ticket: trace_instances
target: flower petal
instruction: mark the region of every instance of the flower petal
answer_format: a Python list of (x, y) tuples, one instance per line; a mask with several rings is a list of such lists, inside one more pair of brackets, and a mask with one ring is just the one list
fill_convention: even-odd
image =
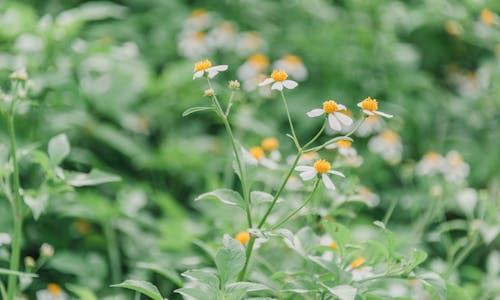
[(317, 171), (314, 169), (312, 170), (300, 173), (299, 176), (304, 180), (310, 180), (314, 178), (317, 174)]
[(328, 121), (329, 125), (333, 130), (340, 131), (341, 129), (341, 125), (338, 120), (335, 116), (334, 114), (328, 114)]
[(329, 170), (331, 171), (328, 171), (328, 173), (332, 174), (345, 178), (345, 175), (342, 173), (338, 171), (333, 170)]
[(357, 102), (357, 106), (361, 108), (362, 108), (361, 103), (363, 102), (359, 102), (358, 104)]
[(259, 160), (259, 163), (268, 168), (274, 170), (278, 168), (278, 164), (271, 160), (266, 158), (263, 158)]
[(315, 117), (323, 115), (325, 113), (323, 109), (314, 109), (306, 113), (309, 117)]
[(210, 69), (212, 70), (207, 69), (208, 77), (208, 78), (212, 78), (216, 76), (219, 72), (219, 71), (215, 69)]
[(309, 171), (314, 170), (314, 167), (310, 166), (298, 166), (294, 169), (297, 171), (301, 172), (305, 172)]
[(228, 69), (228, 65), (218, 65), (207, 69), (207, 71), (211, 70), (212, 69), (220, 72), (225, 71)]
[(324, 173), (323, 175), (322, 173), (322, 180), (326, 188), (331, 190), (335, 190), (335, 187), (333, 183), (329, 177), (328, 176), (328, 175)]
[(393, 115), (385, 113), (378, 111), (374, 111), (374, 113), (383, 117), (388, 118), (392, 118), (393, 116)]
[(341, 123), (346, 126), (350, 126), (353, 122), (353, 120), (348, 116), (342, 113), (335, 112), (334, 114), (335, 116), (340, 122)]
[(289, 89), (293, 89), (298, 86), (298, 83), (292, 80), (284, 80), (283, 82), (283, 86)]
[(264, 81), (258, 84), (259, 86), (263, 86), (268, 85), (273, 82), (274, 82), (274, 79), (270, 78), (266, 78)]
[(363, 112), (368, 115), (370, 116), (374, 115), (374, 113), (368, 110), (363, 109)]
[(195, 79), (203, 76), (204, 72), (203, 70), (199, 71), (198, 71), (193, 74), (193, 79)]
[(338, 104), (337, 108), (338, 106), (338, 110), (347, 110), (347, 108), (343, 105), (342, 104)]
[(272, 85), (271, 89), (273, 90), (277, 90), (282, 91), (283, 89), (283, 83), (281, 82), (276, 82)]

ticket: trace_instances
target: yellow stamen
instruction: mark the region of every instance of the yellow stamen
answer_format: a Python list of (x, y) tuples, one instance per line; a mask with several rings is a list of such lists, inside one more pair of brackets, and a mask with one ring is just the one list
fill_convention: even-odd
[(331, 168), (331, 166), (329, 162), (325, 160), (321, 159), (317, 161), (316, 161), (313, 166), (316, 170), (320, 174), (328, 172)]
[(361, 103), (361, 107), (365, 110), (372, 111), (376, 111), (378, 108), (378, 104), (376, 99), (372, 99), (371, 97), (366, 97)]
[(342, 113), (343, 114), (352, 118), (353, 116), (353, 112), (350, 110), (339, 110), (338, 112)]
[(262, 54), (254, 54), (249, 57), (247, 61), (251, 63), (256, 66), (259, 70), (263, 70), (269, 66), (269, 62), (268, 57)]
[(495, 22), (495, 14), (491, 11), (490, 10), (485, 8), (481, 11), (481, 15), (480, 16), (481, 20), (484, 24), (489, 26), (494, 24)]
[(204, 32), (200, 31), (196, 31), (198, 32), (194, 32), (192, 35), (193, 38), (197, 40), (203, 40), (205, 37), (206, 36)]
[(347, 140), (340, 140), (336, 142), (336, 143), (338, 147), (342, 147), (346, 148), (351, 147), (352, 143), (351, 141)]
[(50, 294), (54, 296), (59, 296), (62, 292), (62, 290), (60, 286), (54, 283), (50, 283), (49, 285), (48, 283), (47, 289)]
[(241, 243), (241, 244), (245, 245), (250, 239), (250, 234), (248, 232), (244, 231), (241, 231), (236, 234), (235, 239)]
[(384, 130), (380, 135), (383, 140), (389, 144), (396, 144), (399, 140), (399, 135), (392, 131), (388, 130)]
[(203, 60), (205, 61), (200, 61), (196, 62), (194, 68), (194, 72), (202, 71), (207, 69), (211, 67), (212, 65), (211, 61), (207, 59)]
[(453, 20), (447, 20), (445, 23), (445, 29), (447, 33), (451, 35), (456, 35), (454, 36), (461, 34), (462, 30), (462, 28), (459, 23)]
[(337, 112), (338, 108), (338, 104), (333, 100), (328, 100), (324, 102), (323, 103), (323, 109), (325, 112), (326, 113), (332, 113)]
[(277, 149), (279, 145), (279, 141), (275, 138), (273, 137), (268, 137), (270, 138), (265, 138), (261, 143), (262, 148), (266, 151), (271, 151)]
[(249, 151), (249, 152), (254, 158), (258, 160), (262, 159), (265, 155), (265, 154), (262, 148), (257, 146), (256, 147), (252, 147)]
[(463, 157), (458, 153), (454, 153), (454, 154), (449, 156), (448, 159), (449, 163), (452, 168), (458, 168), (462, 166), (464, 162)]
[(191, 15), (192, 17), (196, 17), (201, 16), (207, 13), (206, 10), (202, 9), (196, 9), (192, 11)]
[(338, 249), (338, 246), (336, 242), (331, 242), (330, 247), (334, 249)]
[(361, 266), (365, 261), (365, 258), (361, 256), (361, 257), (358, 258), (351, 263), (351, 267), (353, 268), (357, 268)]
[(286, 80), (288, 78), (288, 74), (283, 70), (274, 70), (271, 75), (271, 78), (275, 81), (280, 82)]

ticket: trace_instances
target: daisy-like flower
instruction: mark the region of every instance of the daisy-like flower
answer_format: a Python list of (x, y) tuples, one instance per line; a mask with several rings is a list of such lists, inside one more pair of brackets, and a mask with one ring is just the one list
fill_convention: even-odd
[(299, 81), (304, 81), (308, 77), (308, 72), (302, 60), (299, 56), (293, 55), (285, 55), (273, 64), (275, 69), (283, 69)]
[(266, 55), (260, 54), (253, 54), (246, 60), (244, 64), (239, 67), (237, 71), (237, 75), (240, 79), (244, 81), (249, 80), (256, 77), (263, 72), (264, 72), (269, 65), (269, 61)]
[(218, 49), (228, 50), (233, 49), (237, 38), (236, 31), (236, 26), (232, 23), (228, 22), (224, 22), (219, 25), (210, 31), (207, 37), (207, 42), (208, 46), (212, 49)]
[(365, 118), (364, 122), (362, 123), (356, 131), (355, 134), (356, 135), (360, 137), (366, 137), (374, 133), (378, 133), (379, 132), (384, 128), (385, 124), (384, 119), (377, 115), (373, 115)]
[(205, 72), (207, 73), (208, 78), (212, 78), (216, 76), (219, 72), (225, 71), (229, 68), (228, 67), (227, 65), (222, 65), (212, 66), (212, 64), (210, 60), (206, 59), (203, 61), (199, 61), (195, 63), (194, 70), (193, 79), (199, 78), (203, 76), (204, 76)]
[(453, 183), (460, 184), (464, 182), (469, 173), (470, 168), (468, 164), (464, 161), (462, 155), (453, 149), (452, 151), (448, 152), (446, 156), (446, 164), (443, 170), (444, 177), (448, 182)]
[(249, 149), (247, 157), (247, 162), (253, 165), (255, 165), (259, 164), (270, 169), (277, 169), (278, 165), (273, 160), (266, 158), (264, 150), (260, 147), (256, 146)]
[(391, 164), (396, 164), (400, 162), (402, 158), (403, 145), (400, 138), (398, 134), (389, 130), (385, 130), (378, 135), (371, 138), (368, 144), (368, 147), (371, 152), (381, 155), (384, 160)]
[(47, 285), (47, 289), (38, 291), (36, 294), (37, 298), (37, 300), (64, 300), (69, 299), (67, 295), (58, 284), (51, 283)]
[(259, 86), (263, 86), (268, 85), (272, 83), (271, 89), (273, 90), (277, 90), (282, 91), (284, 87), (288, 89), (294, 89), (299, 84), (295, 81), (287, 79), (288, 78), (288, 74), (283, 70), (273, 70), (273, 71), (270, 76), (271, 77), (266, 78), (263, 82), (259, 83)]
[(327, 149), (338, 149), (340, 155), (345, 156), (353, 156), (357, 155), (357, 154), (356, 150), (352, 147), (352, 142), (349, 140), (338, 140), (337, 142), (330, 144), (325, 147)]
[(236, 50), (239, 55), (243, 56), (247, 56), (258, 51), (266, 47), (264, 41), (256, 32), (245, 32), (240, 34), (237, 41), (236, 46)]
[(443, 156), (439, 153), (432, 151), (428, 151), (422, 158), (418, 163), (416, 167), (416, 171), (417, 175), (421, 176), (432, 175), (436, 174), (440, 172), (444, 169), (446, 162)]
[(344, 105), (336, 103), (334, 100), (328, 100), (323, 103), (323, 109), (313, 109), (306, 114), (310, 117), (317, 117), (327, 113), (328, 123), (330, 128), (337, 131), (341, 131), (342, 125), (349, 126), (353, 123), (352, 119), (345, 114), (339, 111), (344, 111), (347, 109)]
[(179, 54), (185, 57), (194, 59), (195, 58), (209, 54), (211, 51), (207, 43), (206, 34), (202, 31), (188, 31), (181, 33), (179, 38), (178, 45), (178, 50)]
[(494, 24), (496, 20), (496, 16), (493, 12), (486, 8), (481, 11), (480, 18), (483, 23), (488, 26), (490, 26)]
[(335, 186), (331, 180), (328, 176), (328, 174), (333, 174), (342, 177), (346, 176), (342, 173), (331, 169), (331, 165), (327, 160), (320, 159), (315, 162), (313, 166), (297, 166), (294, 170), (301, 172), (299, 175), (303, 180), (310, 180), (316, 177), (321, 177), (321, 179), (326, 188), (331, 190), (335, 190)]
[(275, 138), (273, 137), (270, 137), (263, 139), (261, 143), (261, 146), (263, 150), (270, 153), (270, 158), (276, 161), (280, 160), (281, 158), (281, 154), (278, 150), (279, 145), (279, 141)]
[(367, 97), (362, 101), (357, 104), (357, 106), (361, 108), (365, 114), (371, 116), (375, 114), (387, 118), (391, 118), (394, 116), (389, 114), (388, 114), (378, 111), (378, 103), (376, 99), (372, 99), (371, 97)]

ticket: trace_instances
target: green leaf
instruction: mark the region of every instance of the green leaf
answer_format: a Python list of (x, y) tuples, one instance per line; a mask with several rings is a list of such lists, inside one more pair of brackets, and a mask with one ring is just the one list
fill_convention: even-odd
[(183, 118), (184, 117), (196, 112), (208, 110), (213, 110), (213, 108), (211, 107), (193, 107), (189, 108), (182, 113)]
[(25, 194), (23, 197), (25, 204), (31, 209), (33, 216), (35, 220), (38, 220), (40, 216), (44, 211), (46, 207), (48, 198), (48, 195), (46, 194), (37, 195), (36, 197), (30, 196), (32, 195)]
[(229, 235), (225, 235), (223, 239), (224, 248), (220, 249), (216, 254), (215, 261), (219, 274), (222, 285), (224, 286), (226, 282), (234, 278), (243, 268), (246, 260), (245, 251), (241, 243), (233, 239)]
[(347, 244), (350, 243), (351, 239), (351, 235), (349, 229), (348, 229), (344, 226), (338, 223), (332, 222), (324, 222), (323, 224), (326, 231), (330, 236), (337, 244), (341, 253), (344, 253), (344, 250)]
[(10, 269), (0, 268), (0, 274), (5, 275), (25, 276), (30, 277), (38, 277), (38, 275), (33, 273), (28, 273), (16, 271), (8, 270)]
[(347, 285), (341, 285), (333, 287), (329, 287), (323, 284), (322, 285), (326, 288), (327, 288), (330, 293), (336, 296), (341, 300), (354, 300), (356, 296), (357, 292), (357, 289), (351, 286)]
[(207, 285), (213, 288), (218, 291), (220, 282), (218, 277), (212, 272), (201, 270), (190, 270), (185, 272), (181, 275), (192, 280), (194, 280)]
[(421, 280), (423, 284), (432, 288), (437, 294), (439, 298), (439, 299), (443, 300), (447, 299), (446, 286), (445, 281), (438, 274), (431, 272), (426, 272), (428, 273), (423, 273), (418, 275), (417, 277)]
[(152, 271), (160, 275), (161, 275), (171, 281), (178, 286), (182, 287), (183, 286), (183, 282), (179, 275), (174, 271), (167, 269), (158, 267), (156, 264), (150, 263), (139, 263), (137, 266), (138, 268), (145, 269)]
[(68, 172), (66, 176), (68, 184), (75, 187), (90, 186), (99, 185), (105, 183), (121, 181), (121, 177), (96, 169), (92, 169), (90, 173)]
[(414, 250), (411, 255), (410, 261), (408, 266), (404, 269), (406, 269), (406, 272), (410, 272), (412, 270), (417, 266), (425, 261), (428, 255), (427, 254), (427, 253), (421, 250)]
[(98, 300), (98, 299), (94, 292), (88, 288), (86, 287), (70, 284), (66, 284), (66, 288), (73, 293), (81, 300)]
[(274, 196), (268, 193), (260, 191), (252, 191), (250, 195), (250, 199), (252, 200), (252, 204), (257, 204), (273, 202)]
[(465, 289), (450, 283), (449, 282), (446, 286), (447, 294), (447, 299), (462, 300), (471, 300), (471, 297), (470, 297)]
[(196, 201), (197, 201), (209, 198), (213, 198), (217, 199), (226, 204), (241, 207), (239, 208), (245, 209), (245, 204), (243, 199), (239, 193), (233, 190), (227, 189), (218, 189), (211, 192), (208, 192), (198, 196), (195, 200)]
[(241, 290), (247, 292), (251, 292), (269, 290), (271, 288), (263, 284), (251, 282), (234, 282), (236, 283), (231, 283), (226, 286), (226, 291)]
[(137, 280), (127, 280), (122, 283), (113, 285), (110, 286), (112, 287), (116, 287), (130, 289), (136, 291), (145, 295), (152, 299), (157, 300), (164, 300), (156, 286), (148, 282)]
[(187, 297), (189, 298), (187, 299), (202, 300), (215, 300), (217, 297), (214, 291), (209, 290), (199, 287), (191, 287), (189, 288), (182, 288), (175, 290), (175, 292)]
[(48, 146), (48, 152), (51, 164), (55, 166), (59, 165), (70, 152), (70, 144), (66, 135), (64, 134), (60, 134), (49, 140)]

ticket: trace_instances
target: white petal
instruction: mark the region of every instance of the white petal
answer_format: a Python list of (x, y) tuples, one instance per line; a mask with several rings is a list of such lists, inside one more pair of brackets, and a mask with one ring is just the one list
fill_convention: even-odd
[(283, 89), (283, 83), (281, 82), (276, 82), (272, 85), (271, 89), (273, 90), (277, 90), (282, 91)]
[(305, 172), (309, 171), (314, 170), (314, 167), (308, 166), (298, 166), (294, 169), (297, 171), (301, 172)]
[(347, 110), (347, 109), (344, 105), (340, 104), (338, 104), (338, 110)]
[(388, 114), (378, 111), (374, 111), (374, 113), (383, 117), (387, 118), (391, 118), (394, 116), (389, 114)]
[(259, 164), (260, 163), (264, 166), (268, 168), (273, 170), (278, 168), (278, 164), (271, 160), (266, 158), (263, 158), (259, 160)]
[(361, 108), (362, 108), (361, 103), (363, 102), (360, 102), (356, 105)]
[(219, 73), (218, 70), (212, 69), (211, 70), (207, 69), (208, 77), (208, 78), (212, 78), (216, 76)]
[(204, 72), (203, 70), (199, 71), (198, 71), (193, 74), (193, 79), (198, 78), (203, 76)]
[(332, 174), (342, 177), (346, 178), (344, 177), (346, 176), (342, 173), (338, 171), (333, 170), (329, 170), (331, 171), (328, 171), (328, 173)]
[(331, 190), (335, 190), (335, 187), (333, 183), (329, 177), (328, 176), (328, 175), (324, 173), (323, 175), (322, 173), (322, 180), (326, 188)]
[(342, 113), (336, 112), (334, 114), (335, 116), (340, 122), (341, 123), (346, 126), (350, 126), (353, 122), (353, 120), (348, 116)]
[(308, 180), (312, 179), (317, 175), (317, 171), (314, 169), (312, 170), (300, 173), (299, 176), (304, 180)]
[(341, 129), (341, 125), (337, 119), (334, 114), (328, 114), (328, 117), (329, 125), (333, 130), (340, 131)]
[(283, 81), (284, 88), (285, 87), (289, 89), (293, 89), (298, 86), (298, 83), (292, 80), (287, 80)]
[(365, 110), (364, 108), (363, 112), (368, 115), (370, 116), (374, 115), (374, 113), (368, 110)]
[(228, 65), (218, 65), (207, 69), (207, 71), (212, 69), (220, 72), (225, 71), (228, 69)]
[(268, 85), (273, 82), (274, 82), (274, 79), (270, 78), (266, 78), (264, 81), (258, 84), (259, 86), (263, 86)]
[(314, 109), (308, 112), (307, 113), (308, 116), (311, 117), (316, 117), (324, 114), (325, 113), (323, 109)]

